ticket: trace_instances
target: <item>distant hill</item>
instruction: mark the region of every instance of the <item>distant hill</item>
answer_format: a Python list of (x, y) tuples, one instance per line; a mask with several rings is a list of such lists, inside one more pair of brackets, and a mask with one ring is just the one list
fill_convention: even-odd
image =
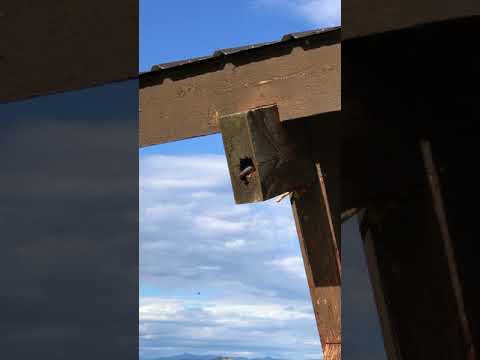
[(231, 357), (216, 355), (196, 355), (185, 353), (184, 354), (172, 356), (170, 357), (163, 357), (155, 359), (156, 360), (284, 360), (282, 359), (275, 359), (270, 357), (262, 358), (257, 358)]
[(219, 356), (211, 355), (196, 355), (185, 353), (184, 354), (172, 356), (170, 357), (164, 357), (158, 358), (155, 360), (216, 360), (220, 357)]

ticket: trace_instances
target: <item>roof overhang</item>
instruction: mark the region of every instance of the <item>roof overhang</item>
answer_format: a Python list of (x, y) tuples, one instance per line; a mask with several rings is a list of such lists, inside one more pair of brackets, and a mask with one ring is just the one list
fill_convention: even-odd
[(140, 135), (139, 142), (141, 147), (210, 134), (218, 132), (218, 120), (220, 116), (246, 110), (260, 106), (277, 104), (282, 121), (310, 116), (317, 114), (339, 111), (341, 107), (341, 63), (340, 28), (333, 28), (283, 36), (281, 41), (238, 48), (216, 51), (212, 56), (155, 66), (152, 71), (140, 75)]

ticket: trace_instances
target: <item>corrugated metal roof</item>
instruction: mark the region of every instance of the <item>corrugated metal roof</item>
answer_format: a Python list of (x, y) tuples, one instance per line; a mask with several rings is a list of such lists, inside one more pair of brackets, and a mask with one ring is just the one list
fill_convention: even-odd
[(333, 27), (329, 28), (324, 28), (301, 32), (286, 34), (278, 41), (268, 42), (243, 46), (239, 47), (221, 49), (214, 51), (212, 55), (165, 63), (152, 66), (151, 70), (140, 74), (140, 75), (148, 73), (159, 72), (166, 70), (169, 70), (191, 64), (204, 62), (225, 56), (229, 56), (235, 54), (247, 52), (261, 48), (278, 45), (278, 44), (285, 43), (301, 39), (307, 39), (317, 35), (329, 33), (340, 30), (340, 27)]

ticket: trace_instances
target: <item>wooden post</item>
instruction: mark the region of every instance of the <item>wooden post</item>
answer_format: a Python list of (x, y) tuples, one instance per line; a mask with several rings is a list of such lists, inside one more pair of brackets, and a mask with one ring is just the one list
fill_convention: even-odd
[(367, 227), (365, 222), (367, 221), (365, 210), (363, 210), (358, 214), (361, 221), (362, 235), (364, 246), (364, 250), (375, 300), (383, 335), (385, 351), (389, 360), (400, 360), (401, 358), (398, 340), (396, 337), (395, 332), (389, 307), (389, 303), (386, 298), (382, 288), (382, 279), (378, 264), (379, 260), (377, 254), (374, 244), (374, 240), (372, 232)]
[(480, 244), (478, 240), (478, 202), (474, 200), (480, 179), (476, 172), (472, 170), (471, 164), (477, 163), (478, 133), (478, 110), (476, 106), (474, 111), (469, 108), (464, 109), (471, 117), (464, 116), (453, 132), (450, 125), (445, 132), (430, 138), (431, 149), (427, 149), (427, 158), (433, 159), (434, 171), (427, 170), (431, 177), (432, 196), (436, 197), (438, 217), (443, 218), (442, 222), (448, 225), (444, 232), (448, 251), (454, 255), (454, 261), (450, 264), (456, 267), (455, 273), (458, 278), (457, 296), (461, 317), (464, 321), (464, 329), (466, 343), (470, 338), (472, 358), (479, 358), (480, 346), (480, 289), (478, 285), (478, 255), (480, 251)]
[[(364, 242), (368, 265), (382, 326), (387, 354), (393, 360), (439, 359), (452, 360), (475, 359), (471, 341), (471, 336), (464, 309), (456, 268), (455, 256), (448, 233), (448, 228), (441, 204), (441, 195), (438, 189), (438, 179), (435, 174), (435, 168), (428, 146), (422, 146), (423, 159), (419, 147), (414, 156), (409, 157), (410, 166), (401, 168), (406, 173), (414, 173), (419, 178), (416, 186), (400, 189), (388, 198), (384, 198), (368, 205), (361, 217), (361, 231)], [(398, 152), (409, 153), (405, 149), (397, 148)]]
[(341, 360), (341, 269), (339, 253), (331, 219), (329, 205), (326, 191), (322, 176), (317, 165), (317, 181), (306, 190), (295, 192), (292, 196), (292, 205), (295, 221), (309, 286), (318, 329), (324, 353), (324, 360)]
[[(290, 126), (280, 122), (277, 106), (266, 106), (220, 118), (220, 125), (236, 203), (248, 203), (266, 200), (286, 192), (290, 192), (292, 207), (318, 329), (324, 353), (324, 360), (341, 360), (341, 273), (339, 249), (335, 232), (335, 225), (339, 226), (339, 218), (332, 221), (324, 177), (317, 162), (323, 156), (316, 156), (312, 150), (312, 138), (308, 132), (305, 121), (293, 121)], [(327, 171), (331, 176), (331, 188), (338, 189), (335, 185), (336, 171)], [(331, 169), (331, 162), (324, 158), (326, 167)], [(334, 199), (339, 193), (333, 190)], [(325, 138), (331, 134), (324, 133)]]
[(446, 256), (446, 260), (457, 312), (462, 332), (466, 346), (466, 352), (469, 360), (477, 359), (470, 326), (465, 307), (463, 292), (460, 281), (454, 246), (450, 232), (441, 187), (438, 171), (434, 160), (430, 141), (426, 140), (421, 140), (420, 145), (421, 151), (432, 200), (432, 204), (442, 240)]

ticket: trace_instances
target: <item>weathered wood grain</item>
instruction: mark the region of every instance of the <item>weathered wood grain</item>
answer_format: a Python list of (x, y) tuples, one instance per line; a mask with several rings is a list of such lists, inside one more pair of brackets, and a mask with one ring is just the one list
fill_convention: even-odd
[(173, 79), (167, 78), (161, 82), (151, 85), (141, 85), (139, 92), (140, 109), (139, 141), (140, 147), (214, 133), (219, 132), (218, 121), (221, 116), (243, 111), (260, 106), (277, 104), (281, 121), (309, 116), (316, 114), (340, 110), (340, 74), (341, 64), (340, 43), (312, 48), (298, 46), (292, 49), (290, 53), (274, 56), (243, 64), (226, 63), (223, 68)]
[(324, 351), (324, 357), (322, 357), (326, 360), (340, 360), (342, 359), (341, 354), (341, 344), (327, 344)]
[[(340, 254), (334, 224), (341, 221), (332, 221), (332, 216), (340, 217), (338, 209), (331, 212), (324, 175), (315, 161), (324, 159), (323, 171), (330, 174), (329, 183), (332, 189), (337, 189), (334, 185), (338, 180), (338, 173), (331, 172), (333, 163), (325, 153), (318, 154), (312, 151), (311, 140), (319, 141), (332, 135), (321, 131), (325, 128), (310, 128), (307, 122), (297, 120), (289, 126), (279, 120), (278, 110), (276, 106), (268, 106), (222, 117), (219, 122), (228, 162), (236, 203), (262, 201), (286, 191), (292, 191), (291, 200), (309, 287), (319, 333), (326, 359), (337, 360), (341, 355), (341, 273)], [(241, 180), (242, 164), (247, 158), (250, 162), (246, 165), (254, 166), (255, 171), (246, 182)], [(338, 191), (334, 190), (331, 197), (337, 202)], [(332, 157), (338, 158), (338, 151)]]
[(316, 176), (307, 148), (302, 140), (303, 132), (299, 131), (288, 131), (280, 121), (277, 107), (273, 105), (221, 117), (219, 121), (235, 199), (238, 204), (264, 201), (287, 192), (309, 185), (315, 180)]
[(318, 166), (316, 166), (318, 176), (316, 182), (305, 191), (301, 192), (295, 192), (292, 196), (292, 207), (304, 263), (319, 334), (326, 359), (339, 359), (341, 344), (341, 269), (339, 252), (330, 216), (328, 200), (326, 196), (326, 192), (319, 178), (320, 174)]

